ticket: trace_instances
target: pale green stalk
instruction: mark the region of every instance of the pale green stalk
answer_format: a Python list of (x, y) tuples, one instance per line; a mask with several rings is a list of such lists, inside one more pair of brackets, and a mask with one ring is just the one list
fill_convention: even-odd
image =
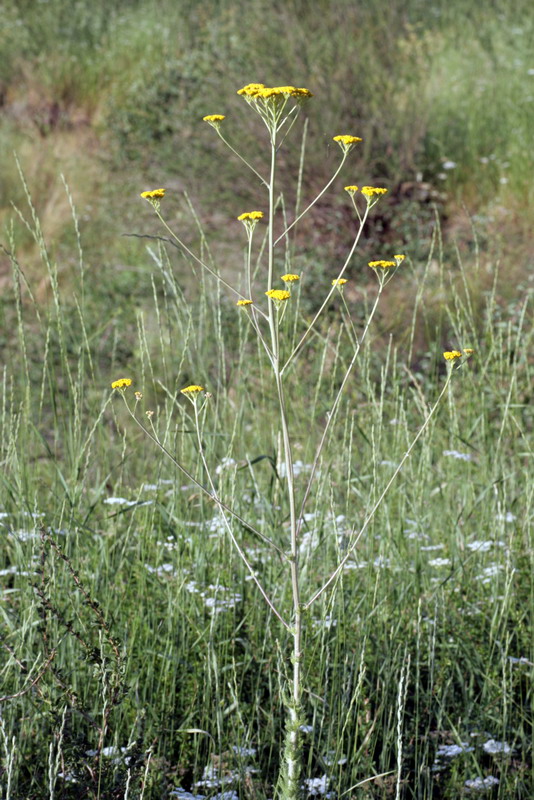
[[(300, 793), (300, 772), (299, 743), (301, 710), (302, 610), (300, 598), (298, 537), (294, 480), (294, 470), (284, 389), (280, 367), (279, 328), (281, 315), (273, 300), (269, 302), (269, 320), (273, 353), (272, 364), (277, 390), (279, 404), (290, 515), (290, 553), (289, 557), (293, 607), (293, 615), (290, 630), (293, 640), (292, 656), (293, 668), (291, 698), (287, 704), (288, 714), (286, 731), (284, 772), (281, 789), (285, 798), (297, 798)], [(269, 191), (268, 273), (268, 290), (272, 288), (274, 257), (274, 193), (276, 158), (276, 128), (274, 125), (271, 132), (271, 165)]]

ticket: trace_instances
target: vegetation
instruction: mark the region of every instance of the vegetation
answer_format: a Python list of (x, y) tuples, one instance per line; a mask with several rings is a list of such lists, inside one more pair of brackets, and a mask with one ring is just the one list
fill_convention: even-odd
[[(200, 434), (217, 493), (284, 549), (288, 538), (287, 474), (276, 393), (246, 310), (163, 229), (139, 191), (165, 185), (165, 219), (187, 247), (232, 285), (238, 285), (246, 250), (239, 214), (260, 204), (260, 187), (201, 119), (206, 114), (225, 113), (231, 143), (264, 173), (269, 161), (264, 130), (234, 91), (250, 80), (307, 86), (315, 93), (281, 150), (277, 218), (290, 220), (318, 194), (339, 163), (338, 132), (363, 136), (337, 180), (297, 227), (272, 267), (303, 276), (283, 321), (288, 341), (309, 325), (338, 272), (354, 234), (354, 216), (344, 184), (386, 185), (390, 192), (371, 212), (342, 292), (336, 291), (287, 379), (296, 492), (302, 494), (314, 460), (316, 432), (322, 430), (378, 291), (368, 260), (400, 252), (409, 255), (387, 286), (339, 408), (298, 543), (303, 593), (313, 595), (343, 557), (448, 380), (443, 351), (474, 347), (470, 361), (454, 372), (445, 397), (342, 571), (334, 590), (305, 613), (302, 672), (303, 794), (361, 798), (456, 798), (482, 790), (500, 799), (532, 796), (532, 480), (532, 289), (526, 233), (531, 222), (532, 18), (526, 3), (378, 3), (250, 3), (127, 2), (4, 2), (0, 48), (3, 150), (18, 152), (3, 162), (0, 331), (4, 356), (0, 397), (0, 518), (5, 542), (1, 557), (0, 786), (4, 798), (151, 798), (219, 795), (219, 800), (272, 797), (282, 751), (291, 636), (265, 604), (225, 531), (216, 505), (198, 487), (207, 483), (191, 407), (179, 389), (198, 382), (212, 393)], [(239, 543), (277, 609), (292, 607), (292, 588), (283, 560), (244, 527), (236, 526)], [(188, 481), (135, 424), (109, 384), (122, 376), (133, 378), (139, 418), (149, 410), (157, 437), (194, 478)]]

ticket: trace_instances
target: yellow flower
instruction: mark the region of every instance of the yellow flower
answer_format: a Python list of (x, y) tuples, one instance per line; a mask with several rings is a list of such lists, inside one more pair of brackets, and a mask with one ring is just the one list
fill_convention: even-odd
[(466, 355), (470, 355), (474, 353), (474, 349), (470, 348), (464, 348), (463, 353)]
[(368, 262), (369, 267), (375, 269), (379, 268), (383, 269), (387, 269), (398, 266), (396, 261), (380, 260), (374, 261)]
[(247, 306), (253, 303), (253, 301), (249, 299), (241, 299), (235, 304), (238, 306)]
[(462, 357), (462, 353), (459, 351), (456, 350), (452, 351), (447, 351), (443, 353), (444, 358), (448, 361), (454, 361), (457, 359)]
[(333, 137), (333, 140), (337, 142), (340, 146), (346, 155), (351, 149), (354, 145), (362, 141), (360, 137), (349, 135), (338, 135)]
[(237, 94), (243, 96), (249, 96), (253, 97), (259, 90), (264, 88), (264, 84), (258, 83), (252, 83), (247, 85), (241, 89), (237, 91)]
[(123, 378), (113, 381), (111, 384), (111, 388), (114, 389), (123, 389), (128, 387), (132, 384), (132, 380), (128, 378)]
[(300, 280), (300, 276), (296, 274), (293, 274), (289, 273), (282, 276), (281, 275), (281, 280), (286, 283), (290, 283), (299, 281)]
[(285, 290), (272, 289), (264, 293), (273, 300), (278, 301), (285, 301), (289, 299), (291, 295), (289, 291)]
[(145, 191), (140, 194), (141, 197), (149, 201), (163, 199), (166, 190), (162, 188), (158, 189), (149, 191)]
[(254, 211), (250, 212), (246, 212), (238, 216), (237, 219), (244, 222), (250, 221), (255, 222), (262, 219), (264, 215), (262, 211)]
[(225, 119), (225, 115), (215, 114), (211, 115), (207, 115), (203, 117), (203, 121), (213, 124), (218, 124), (224, 120)]
[(256, 100), (286, 100), (290, 97), (297, 100), (301, 100), (309, 98), (313, 96), (308, 89), (291, 86), (267, 87), (263, 84), (259, 83), (251, 83), (236, 92), (247, 99)]
[(354, 185), (349, 185), (344, 187), (345, 192), (346, 190), (352, 197), (358, 190), (358, 186)]
[(375, 197), (386, 194), (388, 190), (384, 188), (367, 186), (365, 186), (361, 189), (361, 193), (367, 197), (368, 201)]
[(137, 401), (139, 401), (142, 399), (143, 395), (140, 391), (136, 391), (134, 394)]
[(196, 397), (200, 392), (204, 391), (204, 387), (197, 385), (190, 385), (180, 390), (182, 394), (192, 397)]
[(396, 254), (392, 257), (397, 261), (397, 264), (399, 264), (403, 262), (405, 260), (406, 256), (402, 254)]
[(347, 283), (347, 279), (343, 278), (338, 278), (340, 279), (333, 279), (332, 282), (332, 286), (342, 286), (346, 284)]

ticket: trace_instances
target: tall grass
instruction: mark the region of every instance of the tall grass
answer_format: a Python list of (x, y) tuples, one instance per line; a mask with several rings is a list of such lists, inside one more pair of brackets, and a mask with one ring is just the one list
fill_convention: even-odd
[[(191, 421), (175, 397), (185, 384), (199, 380), (213, 391), (213, 422), (202, 431), (205, 456), (238, 513), (276, 531), (285, 531), (281, 444), (272, 424), (275, 402), (254, 338), (232, 302), (168, 244), (148, 241), (142, 272), (93, 276), (91, 251), (78, 251), (67, 286), (58, 280), (58, 264), (45, 238), (29, 191), (22, 185), (22, 203), (4, 242), (13, 281), (1, 304), (4, 353), (0, 410), (3, 548), (2, 559), (2, 790), (5, 797), (165, 797), (178, 787), (204, 796), (233, 788), (242, 796), (271, 797), (281, 746), (289, 634), (276, 625), (222, 531), (214, 507), (135, 431), (122, 405), (110, 402), (109, 382), (119, 374), (134, 374), (162, 439), (197, 478), (203, 475)], [(360, 524), (400, 460), (444, 379), (441, 351), (469, 343), (478, 351), (468, 370), (460, 370), (446, 401), (338, 580), (337, 591), (311, 612), (306, 629), (303, 704), (309, 727), (303, 735), (304, 779), (310, 795), (323, 788), (357, 797), (453, 798), (468, 792), (466, 781), (497, 779), (493, 791), (496, 797), (531, 797), (532, 690), (531, 587), (528, 579), (532, 556), (531, 411), (532, 360), (531, 289), (524, 285), (505, 308), (491, 289), (482, 297), (473, 294), (474, 259), (449, 266), (436, 245), (432, 259), (405, 264), (402, 279), (412, 292), (412, 327), (384, 344), (383, 319), (376, 322), (362, 351), (360, 379), (349, 383), (329, 458), (323, 460), (300, 545), (303, 587), (312, 593), (346, 551), (352, 527)], [(289, 377), (288, 391), (311, 402), (308, 415), (293, 414), (297, 486), (304, 486), (313, 454), (310, 430), (324, 419), (351, 355), (350, 314), (373, 302), (376, 291), (363, 281), (353, 295), (346, 289), (347, 313), (340, 298)], [(244, 530), (239, 533), (249, 559), (278, 606), (287, 605), (292, 591), (278, 560)], [(452, 280), (453, 299), (437, 329), (428, 317), (428, 340), (440, 332), (431, 349), (418, 347), (416, 333), (425, 285), (441, 291)], [(20, 236), (32, 237), (41, 262), (39, 278), (29, 277), (18, 246)], [(314, 283), (303, 281), (301, 307), (306, 320), (314, 314)], [(194, 274), (194, 292), (176, 277), (185, 266)], [(35, 294), (44, 274), (50, 302), (39, 302)], [(73, 211), (72, 240), (85, 230)]]

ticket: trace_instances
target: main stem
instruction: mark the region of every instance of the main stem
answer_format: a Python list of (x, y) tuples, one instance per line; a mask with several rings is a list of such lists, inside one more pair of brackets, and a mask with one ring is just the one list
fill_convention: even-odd
[[(279, 403), (290, 514), (290, 551), (289, 558), (291, 578), (293, 613), (291, 628), (293, 642), (292, 653), (293, 666), (291, 692), (286, 701), (287, 709), (286, 730), (284, 748), (284, 761), (279, 779), (278, 794), (284, 800), (297, 800), (300, 794), (300, 753), (299, 743), (301, 720), (301, 670), (302, 648), (302, 608), (300, 598), (298, 537), (293, 464), (290, 438), (280, 360), (278, 309), (273, 302), (269, 302), (269, 320), (272, 348), (272, 363), (276, 384)], [(271, 139), (271, 164), (269, 190), (269, 218), (268, 289), (272, 288), (274, 264), (274, 216), (276, 149), (276, 129), (273, 128)]]

